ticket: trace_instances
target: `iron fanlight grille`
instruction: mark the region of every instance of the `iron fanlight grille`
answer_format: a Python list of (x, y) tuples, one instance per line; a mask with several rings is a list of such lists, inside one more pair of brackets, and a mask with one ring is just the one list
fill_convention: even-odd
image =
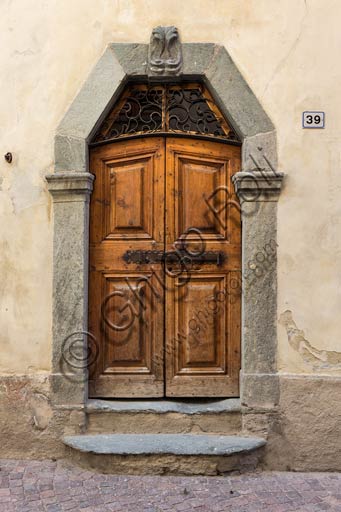
[(111, 111), (93, 138), (92, 143), (99, 143), (131, 136), (162, 133), (183, 134), (219, 139), (234, 143), (240, 143), (239, 137), (222, 115), (207, 89), (202, 84), (160, 85), (135, 85), (129, 85), (122, 95), (118, 103)]

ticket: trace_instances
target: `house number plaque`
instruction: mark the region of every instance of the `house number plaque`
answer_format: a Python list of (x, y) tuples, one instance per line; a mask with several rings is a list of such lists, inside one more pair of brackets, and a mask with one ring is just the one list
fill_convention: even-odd
[(324, 128), (325, 126), (325, 112), (319, 111), (304, 111), (302, 115), (302, 122), (303, 128)]

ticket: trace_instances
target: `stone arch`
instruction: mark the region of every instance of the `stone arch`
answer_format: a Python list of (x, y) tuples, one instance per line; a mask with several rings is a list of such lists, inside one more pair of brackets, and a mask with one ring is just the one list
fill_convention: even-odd
[[(277, 172), (276, 132), (272, 123), (224, 47), (213, 44), (181, 44), (182, 60), (181, 78), (202, 80), (208, 87), (218, 106), (242, 139), (242, 170), (234, 176), (234, 185), (242, 203), (243, 234), (242, 247), (244, 284), (256, 265), (256, 271), (252, 286), (244, 287), (242, 313), (242, 346), (241, 401), (248, 408), (260, 407), (270, 409), (278, 405), (279, 391), (276, 360), (277, 346), (277, 268), (276, 255), (277, 203), (284, 174)], [(56, 405), (71, 406), (83, 405), (87, 399), (87, 371), (83, 364), (69, 365), (65, 358), (65, 341), (83, 344), (84, 352), (87, 344), (87, 331), (88, 227), (88, 206), (93, 177), (88, 168), (88, 144), (93, 134), (121, 93), (128, 79), (148, 79), (148, 44), (115, 44), (110, 44), (97, 63), (59, 125), (55, 139), (55, 172), (46, 177), (54, 202), (53, 320), (52, 396)], [(257, 253), (268, 261), (267, 248), (270, 242), (273, 248), (270, 265), (258, 265)]]

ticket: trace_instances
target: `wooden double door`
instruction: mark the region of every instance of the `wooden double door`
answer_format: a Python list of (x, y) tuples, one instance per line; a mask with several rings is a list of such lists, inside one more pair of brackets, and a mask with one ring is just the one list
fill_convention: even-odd
[(90, 207), (89, 340), (95, 358), (90, 370), (89, 392), (91, 397), (221, 397), (238, 396), (240, 362), (241, 228), (239, 207), (231, 183), (231, 176), (240, 168), (240, 147), (195, 138), (146, 137), (120, 141), (92, 148), (90, 155), (90, 170), (96, 176)]

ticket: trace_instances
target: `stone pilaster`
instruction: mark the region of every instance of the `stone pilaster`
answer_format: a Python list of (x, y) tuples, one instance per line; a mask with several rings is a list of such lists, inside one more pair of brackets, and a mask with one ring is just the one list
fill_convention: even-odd
[(256, 172), (238, 172), (233, 177), (233, 183), (241, 204), (242, 216), (242, 251), (243, 259), (242, 264), (243, 286), (242, 309), (242, 354), (241, 399), (244, 406), (251, 408), (272, 408), (278, 404), (279, 396), (279, 386), (276, 361), (277, 349), (277, 204), (283, 180), (283, 173)]
[(52, 400), (57, 405), (83, 404), (87, 391), (86, 345), (85, 341), (87, 329), (88, 287), (88, 245), (89, 199), (93, 184), (93, 175), (85, 172), (67, 172), (53, 174), (46, 176), (49, 190), (52, 195), (54, 204), (54, 215), (53, 312), (53, 345), (52, 368)]

